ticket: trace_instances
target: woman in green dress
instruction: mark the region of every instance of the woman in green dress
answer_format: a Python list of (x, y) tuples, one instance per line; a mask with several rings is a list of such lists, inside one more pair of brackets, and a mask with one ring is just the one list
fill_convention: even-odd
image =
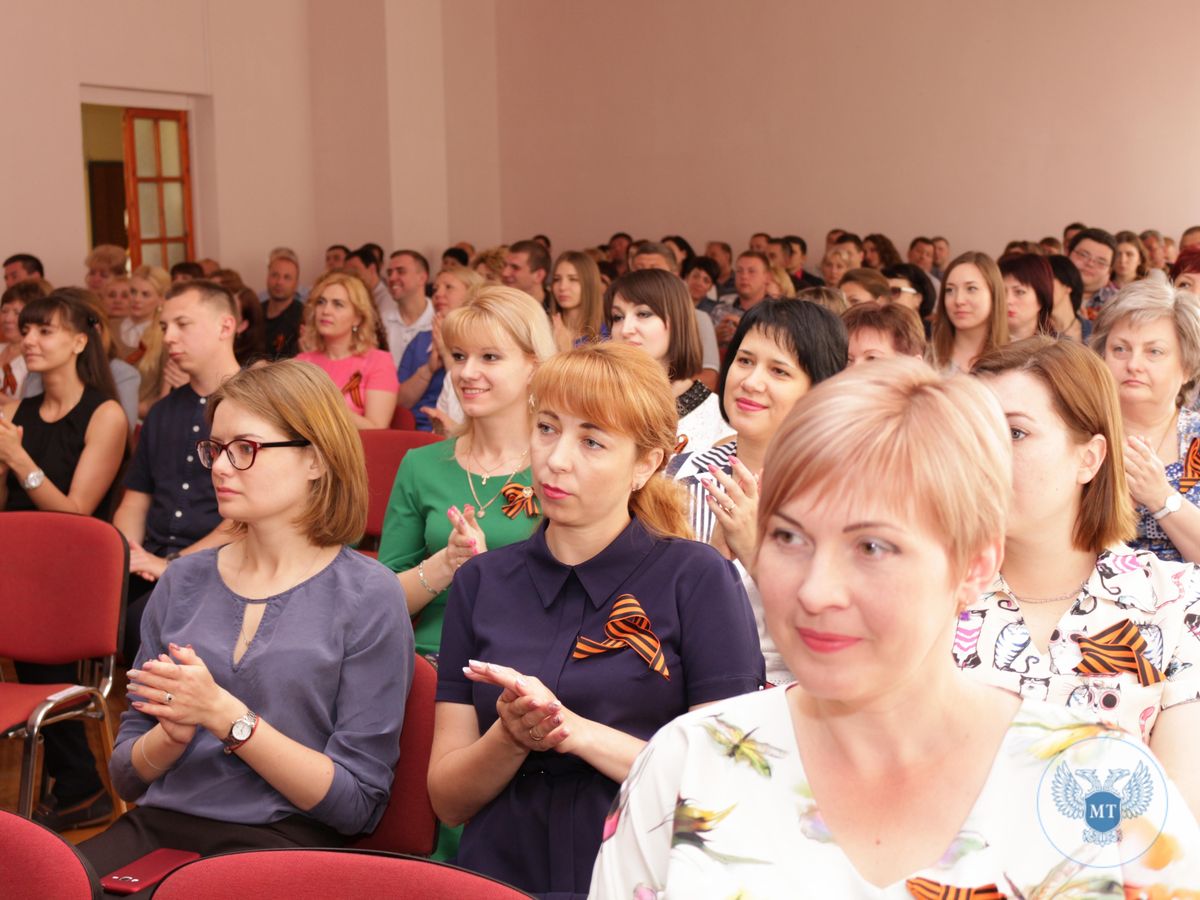
[(537, 366), (556, 351), (551, 330), (542, 307), (523, 291), (498, 286), (482, 289), (472, 301), (446, 318), (442, 330), (449, 374), (466, 417), (458, 437), (407, 452), (398, 471), (382, 531), (379, 559), (396, 573), (405, 592), (415, 631), (417, 652), (436, 663), (447, 593), (457, 567), (473, 555), (528, 538), (541, 517), (532, 491), (528, 457), (532, 424), (528, 385)]

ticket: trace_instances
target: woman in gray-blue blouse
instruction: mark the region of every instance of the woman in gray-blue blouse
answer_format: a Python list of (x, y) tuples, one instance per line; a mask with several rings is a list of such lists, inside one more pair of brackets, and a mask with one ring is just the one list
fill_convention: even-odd
[(102, 876), (161, 846), (208, 854), (235, 849), (300, 846), (335, 846), (377, 824), (388, 798), (413, 662), (413, 639), (401, 589), (389, 569), (345, 547), (364, 527), (367, 501), (362, 447), (339, 394), (325, 374), (307, 362), (287, 361), (235, 374), (210, 400), (211, 438), (197, 444), (201, 462), (211, 470), (221, 516), (238, 524), (232, 543), (183, 558), (172, 565), (157, 586), (143, 617), (141, 649), (129, 674), (131, 709), (124, 714), (109, 771), (119, 792), (139, 806), (80, 848)]

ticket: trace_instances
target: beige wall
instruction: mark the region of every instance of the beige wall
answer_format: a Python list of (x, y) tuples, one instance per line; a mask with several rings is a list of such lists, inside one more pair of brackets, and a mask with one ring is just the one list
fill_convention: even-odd
[(697, 244), (717, 236), (740, 246), (752, 230), (798, 231), (818, 246), (827, 227), (885, 231), (902, 245), (916, 232), (944, 232), (958, 250), (974, 245), (994, 252), (1010, 237), (1038, 238), (1076, 217), (1111, 228), (1156, 226), (1175, 233), (1200, 220), (1200, 179), (1191, 176), (1200, 135), (1200, 80), (1192, 72), (1200, 6), (1190, 0), (1166, 0), (1151, 7), (1152, 27), (1118, 0), (865, 2), (852, 6), (783, 0), (611, 0), (604, 4), (535, 0), (175, 0), (65, 1), (59, 4), (9, 3), (6, 32), (21, 35), (0, 53), (0, 104), (11, 130), (0, 146), (0, 252), (38, 252), (59, 284), (78, 279), (87, 245), (80, 102), (182, 105), (191, 110), (197, 247), (260, 285), (268, 248), (288, 243), (300, 253), (306, 281), (320, 268), (326, 243), (371, 241), (435, 252), (454, 240), (470, 239), (480, 246), (546, 231), (560, 248), (599, 242), (618, 228), (653, 237), (678, 229)]
[(1200, 178), (1194, 177), (1200, 136), (1200, 82), (1195, 65), (1200, 5), (1190, 0), (1154, 3), (1008, 0), (917, 0), (844, 4), (771, 0), (608, 0), (604, 5), (522, 0), (501, 4), (498, 31), (503, 232), (508, 239), (545, 230), (560, 247), (603, 240), (618, 227), (651, 238), (677, 229), (694, 243), (719, 237), (743, 247), (752, 231), (798, 231), (819, 248), (829, 227), (886, 232), (900, 245), (919, 232), (943, 232), (959, 250), (972, 246), (996, 252), (1012, 237), (1037, 239), (1076, 218), (1113, 229), (1159, 227), (1175, 233), (1200, 221)]

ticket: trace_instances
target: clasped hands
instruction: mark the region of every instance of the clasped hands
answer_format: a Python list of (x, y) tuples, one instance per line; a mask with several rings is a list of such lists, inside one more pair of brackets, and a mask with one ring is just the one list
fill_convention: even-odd
[(136, 542), (130, 541), (130, 547), (129, 570), (131, 574), (137, 575), (148, 581), (153, 582), (160, 578), (169, 563), (165, 558), (154, 555), (145, 550), (143, 546)]
[(463, 667), (463, 673), (471, 681), (492, 684), (502, 689), (496, 708), (504, 733), (511, 743), (528, 752), (541, 752), (553, 750), (560, 753), (571, 753), (570, 738), (579, 731), (581, 720), (563, 706), (549, 689), (535, 677), (522, 674), (512, 668), (470, 659), (468, 666)]
[(189, 744), (198, 726), (206, 728), (219, 738), (223, 738), (231, 723), (243, 714), (244, 706), (216, 682), (205, 664), (190, 645), (182, 646), (172, 643), (168, 645), (169, 654), (159, 654), (158, 658), (145, 660), (139, 669), (129, 669), (127, 692), (133, 708), (142, 713), (156, 718), (169, 738), (180, 744)]

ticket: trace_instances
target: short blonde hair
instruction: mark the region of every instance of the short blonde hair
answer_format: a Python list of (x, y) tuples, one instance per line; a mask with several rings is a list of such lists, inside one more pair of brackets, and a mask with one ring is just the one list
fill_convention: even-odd
[(485, 249), (471, 259), (470, 268), (477, 271), (480, 265), (485, 267), (498, 283), (500, 279), (504, 268), (508, 248), (505, 244), (495, 247)]
[(354, 356), (378, 348), (377, 329), (379, 318), (374, 302), (364, 283), (356, 276), (344, 271), (333, 271), (323, 276), (311, 289), (306, 301), (302, 316), (305, 326), (300, 349), (307, 351), (326, 352), (325, 340), (315, 328), (315, 306), (326, 288), (333, 285), (339, 285), (345, 288), (352, 308), (362, 318), (362, 322), (351, 334), (350, 351)]
[(839, 288), (826, 286), (801, 289), (796, 295), (796, 299), (811, 302), (828, 310), (840, 316), (849, 308), (849, 303), (844, 294)]
[[(219, 404), (229, 400), (283, 432), (290, 439), (307, 439), (326, 470), (311, 483), (309, 500), (293, 522), (318, 547), (352, 543), (362, 535), (366, 525), (368, 498), (365, 460), (360, 436), (351, 422), (343, 398), (327, 374), (314, 364), (292, 359), (243, 370), (231, 377), (213, 394), (206, 408), (210, 425)], [(245, 534), (246, 524), (234, 522), (234, 534)]]
[(94, 247), (90, 253), (85, 257), (84, 264), (88, 269), (96, 268), (105, 269), (113, 275), (125, 274), (127, 266), (127, 254), (125, 249), (115, 245), (102, 244)]
[(971, 556), (1004, 535), (1012, 481), (1011, 441), (1004, 415), (990, 389), (965, 374), (942, 379), (926, 363), (910, 358), (894, 358), (852, 368), (819, 384), (798, 401), (771, 442), (766, 456), (759, 506), (758, 534), (761, 547), (768, 520), (780, 507), (799, 494), (815, 492), (818, 503), (835, 497), (859, 508), (880, 501), (912, 521), (921, 521), (945, 544), (952, 570), (962, 575)]
[(783, 298), (792, 299), (796, 298), (796, 289), (791, 277), (787, 270), (781, 266), (774, 266), (768, 268), (768, 276), (775, 282), (779, 289)]
[(1094, 327), (1090, 341), (1090, 347), (1103, 357), (1107, 355), (1107, 340), (1114, 327), (1127, 318), (1134, 326), (1142, 326), (1162, 318), (1171, 319), (1180, 345), (1184, 384), (1177, 398), (1177, 406), (1182, 406), (1193, 391), (1200, 376), (1200, 298), (1190, 292), (1154, 279), (1144, 279), (1132, 282), (1120, 290), (1118, 294), (1102, 306)]
[(453, 278), (459, 282), (467, 292), (468, 300), (488, 283), (485, 278), (474, 270), (466, 267), (459, 267), (455, 268), (445, 267), (438, 272), (434, 279), (443, 275)]

